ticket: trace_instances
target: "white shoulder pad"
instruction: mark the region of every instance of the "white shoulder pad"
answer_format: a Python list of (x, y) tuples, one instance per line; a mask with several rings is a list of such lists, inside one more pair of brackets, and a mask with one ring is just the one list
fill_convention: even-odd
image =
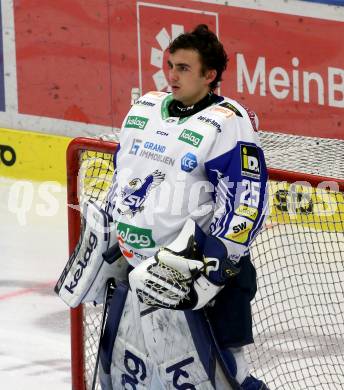
[(113, 277), (112, 272), (112, 266), (115, 259), (110, 262), (106, 259), (104, 260), (103, 255), (109, 247), (112, 247), (116, 242), (115, 226), (110, 216), (103, 210), (98, 207), (95, 203), (88, 201), (83, 206), (82, 230), (78, 244), (66, 265), (55, 287), (55, 291), (65, 303), (71, 307), (76, 307), (82, 302), (91, 302), (96, 300), (104, 292), (107, 279)]

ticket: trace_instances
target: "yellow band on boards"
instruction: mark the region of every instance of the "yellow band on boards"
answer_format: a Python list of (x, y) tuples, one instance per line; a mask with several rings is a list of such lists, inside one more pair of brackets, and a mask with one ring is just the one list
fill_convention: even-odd
[(0, 128), (0, 177), (9, 177), (17, 179), (25, 179), (37, 181), (56, 181), (62, 184), (66, 184), (66, 151), (71, 138), (67, 137), (45, 134), (20, 130), (15, 130)]
[(298, 224), (313, 231), (332, 232), (344, 232), (344, 195), (336, 187), (336, 183), (334, 179), (332, 189), (319, 185), (317, 188), (306, 185), (294, 185), (284, 182), (270, 182), (270, 213), (269, 222), (287, 225)]

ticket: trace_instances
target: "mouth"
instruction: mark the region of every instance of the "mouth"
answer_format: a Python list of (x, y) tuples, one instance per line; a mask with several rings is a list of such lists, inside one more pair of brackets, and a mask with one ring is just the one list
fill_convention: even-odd
[(173, 85), (172, 84), (171, 89), (173, 93), (177, 92), (180, 88), (181, 87)]

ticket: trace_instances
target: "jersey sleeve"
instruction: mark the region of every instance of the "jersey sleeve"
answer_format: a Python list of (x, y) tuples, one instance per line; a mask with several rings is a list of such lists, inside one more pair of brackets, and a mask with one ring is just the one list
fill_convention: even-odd
[(227, 249), (227, 257), (234, 262), (238, 262), (242, 256), (246, 256), (249, 252), (249, 246), (261, 228), (267, 213), (267, 170), (263, 152), (259, 144), (258, 137), (249, 118), (235, 116), (230, 119), (215, 141), (209, 157), (205, 163), (206, 174), (213, 187), (214, 212), (209, 229), (209, 235), (220, 239)]

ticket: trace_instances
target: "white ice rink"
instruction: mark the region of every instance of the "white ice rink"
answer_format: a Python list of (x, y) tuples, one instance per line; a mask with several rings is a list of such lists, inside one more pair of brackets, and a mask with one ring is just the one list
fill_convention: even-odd
[[(0, 388), (7, 390), (71, 390), (70, 362), (69, 310), (58, 298), (53, 291), (54, 284), (68, 258), (67, 231), (66, 189), (56, 183), (49, 190), (55, 199), (49, 198), (41, 184), (28, 182), (18, 186), (18, 181), (0, 178), (0, 330)], [(43, 214), (53, 214), (48, 217)]]

